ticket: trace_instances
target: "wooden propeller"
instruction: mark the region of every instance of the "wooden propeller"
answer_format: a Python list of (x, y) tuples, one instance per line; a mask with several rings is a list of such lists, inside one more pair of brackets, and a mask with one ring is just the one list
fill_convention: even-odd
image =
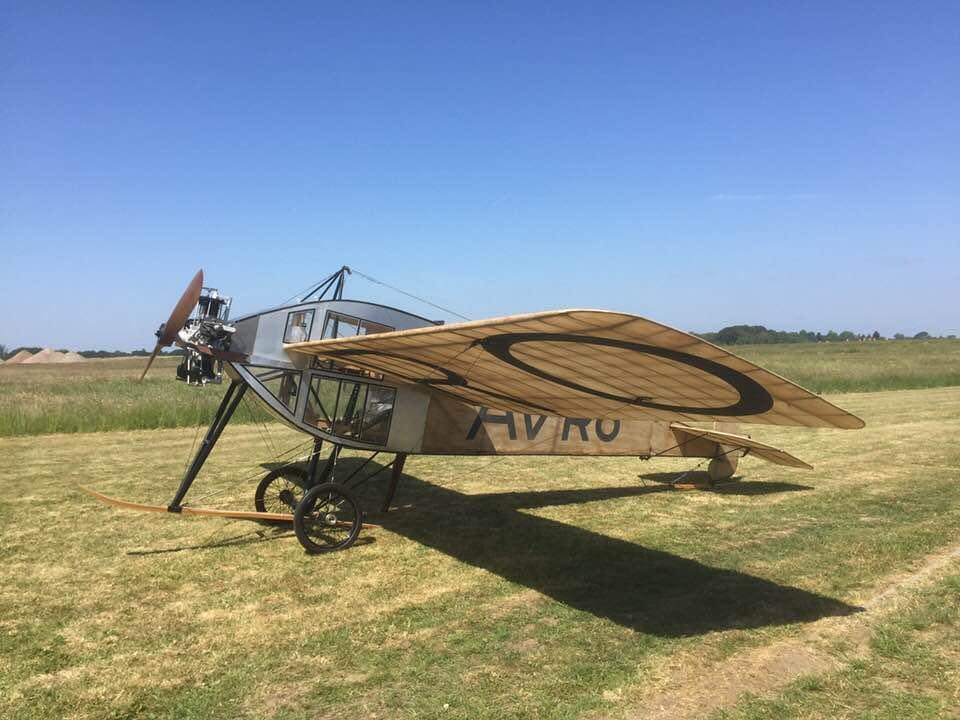
[(203, 272), (201, 268), (193, 278), (177, 303), (172, 310), (168, 319), (161, 327), (157, 334), (158, 340), (139, 380), (143, 380), (160, 350), (161, 349), (174, 343), (179, 332), (188, 320), (193, 309), (198, 303), (203, 285)]

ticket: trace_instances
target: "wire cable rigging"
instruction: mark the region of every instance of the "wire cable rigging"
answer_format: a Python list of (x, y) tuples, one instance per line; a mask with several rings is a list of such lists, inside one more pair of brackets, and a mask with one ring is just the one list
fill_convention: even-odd
[(466, 321), (471, 319), (455, 311), (403, 290), (376, 279), (356, 269), (352, 269), (353, 273), (365, 279), (370, 282), (384, 287), (430, 306), (441, 311)]

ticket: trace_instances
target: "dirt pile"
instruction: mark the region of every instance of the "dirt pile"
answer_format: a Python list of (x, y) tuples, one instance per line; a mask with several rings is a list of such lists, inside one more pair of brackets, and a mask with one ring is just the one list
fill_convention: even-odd
[(27, 359), (31, 357), (31, 353), (26, 350), (21, 350), (6, 361), (6, 364), (17, 364), (21, 363)]
[(46, 348), (32, 355), (28, 350), (22, 350), (12, 357), (6, 360), (4, 364), (55, 364), (84, 362), (88, 359), (78, 353), (73, 351), (65, 352), (56, 351), (50, 348)]
[(33, 356), (23, 360), (23, 364), (36, 364), (57, 363), (62, 362), (65, 355), (65, 353), (61, 353), (48, 348), (44, 348)]

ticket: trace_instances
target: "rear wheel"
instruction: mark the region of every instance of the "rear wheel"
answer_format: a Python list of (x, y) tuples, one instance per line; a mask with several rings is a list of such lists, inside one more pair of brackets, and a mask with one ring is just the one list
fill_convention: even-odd
[(362, 515), (359, 505), (351, 493), (343, 486), (325, 483), (315, 486), (307, 492), (297, 506), (294, 515), (294, 528), (298, 539), (307, 552), (313, 554), (347, 548), (357, 540), (362, 524)]
[(308, 473), (300, 467), (288, 465), (273, 470), (262, 479), (256, 488), (254, 500), (255, 507), (258, 512), (266, 512), (288, 514), (293, 514), (297, 505), (305, 494), (305, 489), (308, 483)]
[(721, 446), (722, 454), (712, 459), (707, 467), (711, 485), (726, 481), (731, 479), (736, 471), (739, 459), (739, 454)]

